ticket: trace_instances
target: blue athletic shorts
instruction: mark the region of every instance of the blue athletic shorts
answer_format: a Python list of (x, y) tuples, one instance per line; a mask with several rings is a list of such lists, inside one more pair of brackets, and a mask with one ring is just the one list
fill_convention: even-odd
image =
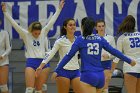
[[(34, 69), (35, 70), (38, 68), (41, 63), (43, 59), (35, 58), (27, 58), (26, 67), (30, 67)], [(50, 67), (50, 63), (49, 63), (45, 65), (44, 68)]]
[(133, 76), (137, 78), (140, 78), (140, 73), (126, 73)]
[(112, 60), (108, 60), (106, 61), (101, 61), (102, 66), (104, 69), (108, 69), (111, 70)]
[(103, 71), (99, 72), (94, 72), (84, 71), (86, 72), (81, 72), (81, 74), (80, 81), (81, 81), (85, 83), (89, 84), (94, 87), (99, 88), (97, 89), (103, 88), (103, 87), (105, 83), (105, 79), (104, 72)]
[(77, 70), (70, 70), (60, 69), (62, 70), (56, 73), (58, 74), (57, 77), (65, 77), (71, 80), (75, 78), (80, 77), (80, 73), (79, 69)]

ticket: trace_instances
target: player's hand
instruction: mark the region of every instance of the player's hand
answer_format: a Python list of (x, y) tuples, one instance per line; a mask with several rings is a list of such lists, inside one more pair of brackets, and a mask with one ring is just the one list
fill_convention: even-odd
[(107, 54), (102, 54), (103, 59), (109, 59), (109, 55)]
[(39, 67), (36, 69), (35, 76), (38, 77), (39, 76), (42, 70), (43, 69)]
[(59, 6), (60, 10), (61, 9), (64, 7), (65, 1), (66, 0), (61, 0)]
[(5, 12), (6, 12), (6, 5), (3, 1), (1, 4), (2, 8), (2, 11)]
[(2, 56), (0, 56), (0, 60), (3, 60), (5, 58)]
[(58, 73), (54, 72), (53, 73), (51, 77), (51, 80), (54, 81), (56, 80), (57, 74)]
[(135, 66), (136, 65), (136, 61), (134, 60), (132, 60), (130, 64), (131, 66)]

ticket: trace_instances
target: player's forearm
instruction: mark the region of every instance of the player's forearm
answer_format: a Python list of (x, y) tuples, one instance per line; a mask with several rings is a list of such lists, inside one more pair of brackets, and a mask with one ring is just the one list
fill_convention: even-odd
[(132, 60), (121, 53), (121, 52), (109, 45), (108, 45), (106, 49), (107, 50), (113, 55), (121, 59), (129, 64), (130, 64)]
[(45, 63), (41, 63), (39, 67), (37, 68), (43, 69), (43, 68), (46, 64)]
[(63, 59), (62, 59), (60, 63), (55, 70), (55, 72), (57, 72), (61, 69), (69, 62), (72, 57), (68, 55), (65, 55)]
[(45, 33), (48, 33), (53, 26), (57, 19), (62, 9), (58, 8), (55, 13), (51, 18), (47, 25), (41, 30)]
[(59, 45), (56, 43), (55, 43), (53, 48), (51, 48), (53, 49), (49, 51), (45, 56), (45, 57), (42, 62), (43, 63), (47, 64), (54, 56), (58, 50), (59, 49)]
[(8, 12), (3, 12), (5, 16), (15, 29), (18, 33), (22, 35), (23, 34), (24, 34), (21, 27), (16, 23), (14, 19), (10, 16)]
[(11, 47), (10, 47), (7, 49), (6, 50), (2, 55), (4, 57), (9, 55), (11, 51)]

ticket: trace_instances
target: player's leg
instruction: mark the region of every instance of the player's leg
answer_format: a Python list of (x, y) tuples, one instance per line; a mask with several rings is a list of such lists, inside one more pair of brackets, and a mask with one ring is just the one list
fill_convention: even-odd
[(136, 93), (140, 93), (140, 73), (138, 73), (137, 82), (136, 89)]
[[(110, 82), (112, 73), (111, 74), (111, 69), (112, 65), (111, 67), (112, 63), (111, 65), (112, 60), (105, 60), (107, 61), (102, 61), (101, 63), (104, 69), (105, 79), (105, 84), (103, 88), (102, 87), (103, 92), (101, 93), (108, 93), (108, 89), (109, 83)], [(101, 90), (101, 89), (100, 88), (100, 90)]]
[(9, 69), (8, 65), (4, 65), (6, 66), (0, 66), (0, 87), (1, 93), (9, 93), (8, 90), (7, 81), (8, 83), (8, 77)]
[(81, 83), (81, 90), (82, 88), (81, 92), (82, 91), (81, 93), (96, 93), (96, 87), (91, 86), (91, 85), (81, 81), (80, 85)]
[(70, 76), (71, 74), (71, 84), (73, 89), (75, 93), (81, 93), (81, 89), (80, 78), (80, 71), (78, 70), (73, 70), (75, 71), (71, 71)]
[[(42, 90), (43, 84), (45, 84), (46, 83), (49, 76), (50, 71), (50, 67), (46, 67), (48, 68), (44, 68), (40, 74), (38, 78), (36, 78), (35, 88), (35, 90), (36, 88), (35, 93), (39, 93), (39, 91), (42, 91), (42, 92), (40, 93), (43, 93), (43, 90)], [(46, 93), (45, 90), (44, 92)], [(45, 89), (45, 88), (44, 87), (44, 89)]]
[(69, 72), (71, 71), (63, 69), (60, 71), (58, 71), (60, 72), (56, 74), (58, 74), (56, 80), (57, 87), (58, 91), (58, 93), (69, 93), (70, 83), (70, 76), (71, 76)]
[(126, 72), (124, 75), (125, 85), (127, 92), (128, 93), (136, 93), (136, 86), (137, 78), (134, 76), (130, 74), (126, 74)]
[(98, 78), (97, 76), (98, 80), (98, 85), (96, 86), (97, 92), (98, 93), (102, 93), (103, 92), (103, 88), (105, 85), (105, 77), (104, 72), (98, 72), (97, 74)]
[(75, 93), (81, 93), (81, 86), (80, 81), (80, 77), (78, 77), (71, 80), (72, 87)]
[(35, 79), (35, 70), (34, 69), (30, 67), (26, 67), (25, 72), (25, 79), (26, 85), (26, 89), (25, 93), (33, 93), (34, 89)]
[(42, 93), (47, 93), (47, 84), (45, 82), (42, 87)]
[(97, 93), (103, 93), (103, 89), (97, 89)]
[(56, 82), (58, 91), (58, 93), (69, 93), (70, 83), (70, 79), (63, 77), (60, 76), (56, 78)]
[(105, 84), (103, 88), (103, 93), (109, 93), (108, 90), (109, 83), (111, 79), (111, 73), (109, 72), (112, 72), (108, 69), (106, 69), (104, 70), (105, 78)]

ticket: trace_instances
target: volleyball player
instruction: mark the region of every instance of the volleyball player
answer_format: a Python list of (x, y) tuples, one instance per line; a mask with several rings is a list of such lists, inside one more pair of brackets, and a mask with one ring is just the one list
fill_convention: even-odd
[(35, 93), (42, 93), (42, 86), (46, 81), (46, 77), (48, 77), (48, 75), (50, 68), (49, 64), (46, 65), (43, 69), (39, 77), (37, 79), (35, 76), (35, 71), (36, 69), (40, 64), (45, 56), (45, 39), (49, 31), (50, 30), (57, 19), (64, 5), (64, 0), (61, 0), (59, 7), (56, 11), (54, 15), (53, 15), (51, 19), (48, 23), (43, 29), (42, 26), (40, 22), (34, 22), (29, 26), (28, 30), (26, 30), (19, 26), (15, 21), (8, 13), (6, 10), (6, 6), (5, 3), (2, 3), (2, 9), (5, 16), (9, 21), (15, 29), (19, 34), (23, 40), (25, 44), (26, 49), (25, 51), (25, 55), (27, 59), (25, 71), (26, 90), (26, 92), (24, 93), (33, 93), (35, 87)]
[[(117, 43), (117, 49), (124, 53), (124, 54), (132, 59), (135, 59), (137, 63), (134, 67), (132, 67), (128, 64), (124, 62), (123, 67), (124, 76), (126, 91), (127, 89), (127, 93), (140, 93), (140, 55), (139, 57), (140, 53), (140, 32), (139, 32), (135, 29), (135, 25), (136, 23), (135, 18), (131, 15), (127, 15), (129, 16), (126, 16), (120, 25), (118, 30), (119, 34), (123, 34), (118, 38)], [(117, 62), (120, 60), (117, 58), (115, 58), (115, 62)]]
[[(8, 85), (7, 87), (8, 80), (9, 66), (9, 60), (8, 56), (11, 51), (10, 40), (8, 32), (3, 30), (0, 28), (0, 89), (1, 93), (9, 93), (8, 90)], [(1, 22), (2, 22), (0, 19), (0, 24), (1, 26)]]
[(62, 68), (64, 67), (75, 54), (78, 50), (80, 52), (81, 60), (81, 74), (80, 79), (81, 83), (82, 91), (81, 93), (101, 93), (101, 88), (103, 88), (104, 84), (104, 79), (105, 79), (103, 70), (104, 70), (101, 64), (101, 56), (102, 48), (103, 48), (110, 53), (125, 61), (132, 66), (133, 66), (137, 63), (135, 61), (130, 59), (125, 56), (120, 52), (114, 48), (110, 45), (109, 44), (103, 37), (101, 37), (97, 34), (93, 34), (93, 29), (95, 25), (95, 24), (92, 18), (86, 17), (82, 19), (82, 27), (81, 25), (83, 35), (77, 38), (73, 44), (69, 53), (65, 55), (65, 56), (60, 63), (56, 69), (56, 73), (54, 74), (60, 73)]
[[(111, 71), (112, 60), (114, 57), (109, 53), (103, 49), (102, 52), (101, 56), (101, 60), (102, 62), (101, 63), (104, 69), (105, 77), (105, 84), (103, 90), (103, 92), (101, 93), (108, 93), (108, 86), (111, 79), (112, 74)], [(97, 33), (101, 36), (105, 38), (103, 39), (106, 39), (109, 44), (115, 48), (116, 47), (115, 42), (115, 41), (114, 37), (105, 33), (105, 29), (106, 25), (105, 26), (105, 21), (100, 19), (101, 20), (97, 20), (95, 24), (95, 26)]]
[[(58, 39), (56, 41), (52, 49), (43, 61), (39, 67), (38, 66), (36, 73), (38, 77), (39, 75), (39, 74), (44, 66), (51, 60), (56, 53), (58, 50), (59, 52), (60, 59), (58, 64), (60, 64), (60, 62), (65, 55), (65, 54), (69, 52), (70, 49), (73, 42), (75, 41), (76, 37), (75, 35), (74, 37), (74, 33), (76, 29), (76, 24), (74, 19), (70, 18), (68, 19), (66, 19), (63, 23), (63, 25), (61, 31), (61, 37)], [(76, 53), (74, 57), (70, 60), (68, 64), (62, 68), (60, 73), (58, 73), (58, 75), (56, 79), (57, 86), (58, 92), (59, 93), (69, 93), (70, 85), (72, 85), (72, 87), (75, 93), (81, 93), (80, 90), (81, 89), (80, 84), (80, 74), (78, 60), (78, 53)], [(53, 73), (52, 78), (55, 76), (55, 73)]]

